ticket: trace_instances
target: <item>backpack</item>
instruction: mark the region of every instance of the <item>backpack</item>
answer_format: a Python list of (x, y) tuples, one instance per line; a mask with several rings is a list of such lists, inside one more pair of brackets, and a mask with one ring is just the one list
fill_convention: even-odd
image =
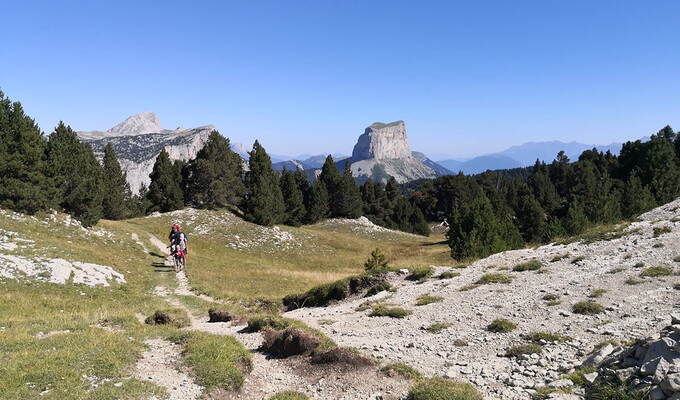
[(184, 252), (186, 252), (187, 242), (187, 238), (185, 234), (181, 233), (180, 233), (178, 238), (178, 242), (180, 249)]

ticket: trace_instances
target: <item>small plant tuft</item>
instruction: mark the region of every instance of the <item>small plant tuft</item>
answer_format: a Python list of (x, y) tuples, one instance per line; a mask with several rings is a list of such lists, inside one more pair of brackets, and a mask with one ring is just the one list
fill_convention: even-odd
[(624, 281), (626, 284), (631, 285), (636, 285), (644, 283), (644, 280), (638, 279), (634, 277), (630, 277)]
[(571, 260), (571, 264), (576, 264), (581, 261), (585, 260), (587, 258), (584, 256), (579, 256), (577, 257), (576, 257)]
[(269, 400), (308, 400), (309, 398), (305, 395), (301, 393), (294, 391), (287, 391), (279, 393), (269, 398)]
[(663, 234), (668, 233), (669, 233), (673, 230), (669, 227), (665, 226), (661, 227), (654, 227), (653, 230), (654, 237), (658, 237)]
[(426, 331), (430, 333), (436, 334), (451, 326), (451, 324), (445, 323), (435, 323), (425, 328)]
[(673, 269), (669, 267), (659, 266), (655, 267), (651, 267), (647, 269), (640, 274), (641, 277), (655, 277), (672, 275), (673, 271)]
[(483, 400), (482, 396), (472, 385), (465, 383), (461, 383), (441, 378), (433, 378), (422, 380), (410, 389), (406, 398), (408, 400), (431, 400), (435, 399), (456, 400)]
[(674, 284), (673, 288), (676, 290), (680, 290), (680, 283), (675, 283), (677, 284)]
[(673, 260), (675, 262), (680, 262), (680, 256), (676, 256)]
[(151, 325), (169, 325), (174, 326), (178, 328), (186, 327), (192, 324), (191, 323), (186, 311), (180, 308), (170, 308), (172, 309), (158, 310), (152, 315), (145, 319), (145, 323)]
[(533, 332), (523, 336), (527, 340), (536, 343), (541, 343), (542, 341), (549, 342), (563, 342), (572, 340), (574, 339), (566, 335), (562, 335), (546, 332)]
[(427, 305), (432, 303), (439, 302), (443, 301), (444, 298), (440, 296), (424, 295), (420, 295), (422, 296), (418, 297), (416, 305), (421, 306)]
[(506, 333), (511, 331), (517, 328), (516, 324), (506, 319), (495, 319), (487, 328), (488, 331), (498, 333)]
[(458, 272), (448, 271), (444, 271), (437, 277), (440, 279), (449, 279), (460, 276), (460, 273)]
[(412, 311), (397, 307), (389, 308), (384, 305), (378, 305), (373, 307), (373, 311), (369, 314), (369, 317), (376, 317), (387, 316), (393, 318), (403, 318), (413, 313)]
[(505, 356), (508, 357), (517, 357), (524, 354), (539, 354), (543, 352), (543, 348), (541, 346), (534, 344), (523, 344), (521, 345), (513, 346), (506, 351)]
[(516, 272), (529, 271), (533, 271), (541, 269), (543, 265), (540, 261), (536, 260), (532, 260), (527, 262), (515, 265), (512, 269), (512, 270)]
[(495, 273), (485, 274), (475, 283), (477, 284), (485, 284), (494, 283), (506, 284), (511, 283), (512, 279), (510, 276), (503, 274), (498, 273), (494, 274)]
[(602, 296), (603, 295), (608, 292), (606, 289), (599, 288), (597, 289), (593, 289), (593, 290), (589, 296), (589, 297), (593, 298), (597, 298)]
[(557, 255), (552, 258), (551, 261), (552, 262), (557, 262), (562, 260), (568, 257), (569, 257), (569, 253), (568, 253), (561, 255)]
[(369, 297), (381, 292), (384, 291), (390, 290), (392, 287), (390, 283), (386, 281), (382, 281), (377, 284), (369, 288), (365, 296), (365, 297)]
[(391, 363), (381, 368), (380, 371), (387, 375), (392, 377), (398, 375), (406, 379), (419, 381), (418, 380), (422, 379), (422, 375), (419, 371), (414, 368), (402, 363)]
[(548, 301), (553, 301), (559, 299), (559, 295), (555, 294), (545, 294), (542, 299)]
[(605, 311), (604, 307), (596, 302), (588, 301), (579, 302), (574, 305), (572, 309), (574, 313), (588, 315), (593, 315), (601, 313)]
[(434, 272), (434, 268), (430, 267), (422, 267), (420, 268), (414, 268), (410, 269), (411, 274), (406, 278), (409, 280), (417, 281), (418, 283), (422, 283), (426, 281)]

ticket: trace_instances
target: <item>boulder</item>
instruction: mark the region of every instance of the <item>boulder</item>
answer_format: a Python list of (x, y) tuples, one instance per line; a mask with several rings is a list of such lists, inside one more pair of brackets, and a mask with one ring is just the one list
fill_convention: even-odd
[(594, 353), (581, 364), (581, 367), (597, 366), (609, 355), (613, 352), (614, 348), (612, 344), (607, 344), (600, 349)]

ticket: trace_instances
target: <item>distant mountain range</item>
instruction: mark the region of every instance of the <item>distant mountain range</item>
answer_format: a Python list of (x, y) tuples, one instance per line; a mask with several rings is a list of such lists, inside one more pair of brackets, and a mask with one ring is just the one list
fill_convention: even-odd
[[(461, 171), (465, 174), (476, 174), (488, 170), (505, 169), (532, 166), (538, 159), (547, 163), (551, 163), (560, 151), (564, 151), (571, 161), (576, 161), (582, 152), (594, 148), (604, 152), (609, 151), (613, 154), (618, 155), (623, 143), (614, 143), (603, 145), (586, 144), (573, 141), (568, 143), (557, 141), (547, 141), (545, 142), (528, 142), (521, 145), (511, 147), (501, 152), (480, 156), (467, 160), (448, 159), (436, 161), (436, 163), (454, 172)], [(650, 137), (644, 137), (639, 140), (647, 141)]]

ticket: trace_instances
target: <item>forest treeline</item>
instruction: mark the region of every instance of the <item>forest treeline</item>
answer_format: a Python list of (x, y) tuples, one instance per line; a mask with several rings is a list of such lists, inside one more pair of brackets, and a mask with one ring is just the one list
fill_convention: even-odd
[(143, 186), (138, 194), (132, 193), (111, 146), (106, 146), (102, 161), (98, 162), (90, 146), (79, 141), (74, 131), (62, 121), (47, 138), (18, 102), (11, 102), (0, 90), (0, 207), (30, 214), (51, 209), (67, 212), (87, 226), (96, 224), (100, 218), (120, 219), (180, 209), (186, 206), (209, 209), (231, 207), (248, 220), (261, 225), (284, 224), (295, 226), (314, 223), (324, 218), (357, 218), (363, 215), (378, 225), (423, 235), (429, 235), (428, 221), (447, 221), (449, 225), (448, 241), (454, 258), (479, 257), (531, 243), (547, 242), (557, 237), (579, 234), (590, 225), (613, 223), (630, 218), (680, 196), (680, 135), (667, 126), (646, 141), (625, 142), (619, 156), (592, 150), (584, 151), (576, 161), (569, 160), (561, 151), (550, 164), (537, 161), (533, 168), (487, 172), (473, 176), (449, 175), (400, 187), (392, 177), (386, 185), (368, 180), (359, 187), (347, 162), (342, 173), (330, 155), (312, 185), (303, 170), (274, 172), (270, 157), (258, 141), (254, 143), (246, 169), (240, 156), (231, 150), (228, 140), (214, 130), (194, 160), (172, 162), (164, 148), (155, 161), (149, 187)]

